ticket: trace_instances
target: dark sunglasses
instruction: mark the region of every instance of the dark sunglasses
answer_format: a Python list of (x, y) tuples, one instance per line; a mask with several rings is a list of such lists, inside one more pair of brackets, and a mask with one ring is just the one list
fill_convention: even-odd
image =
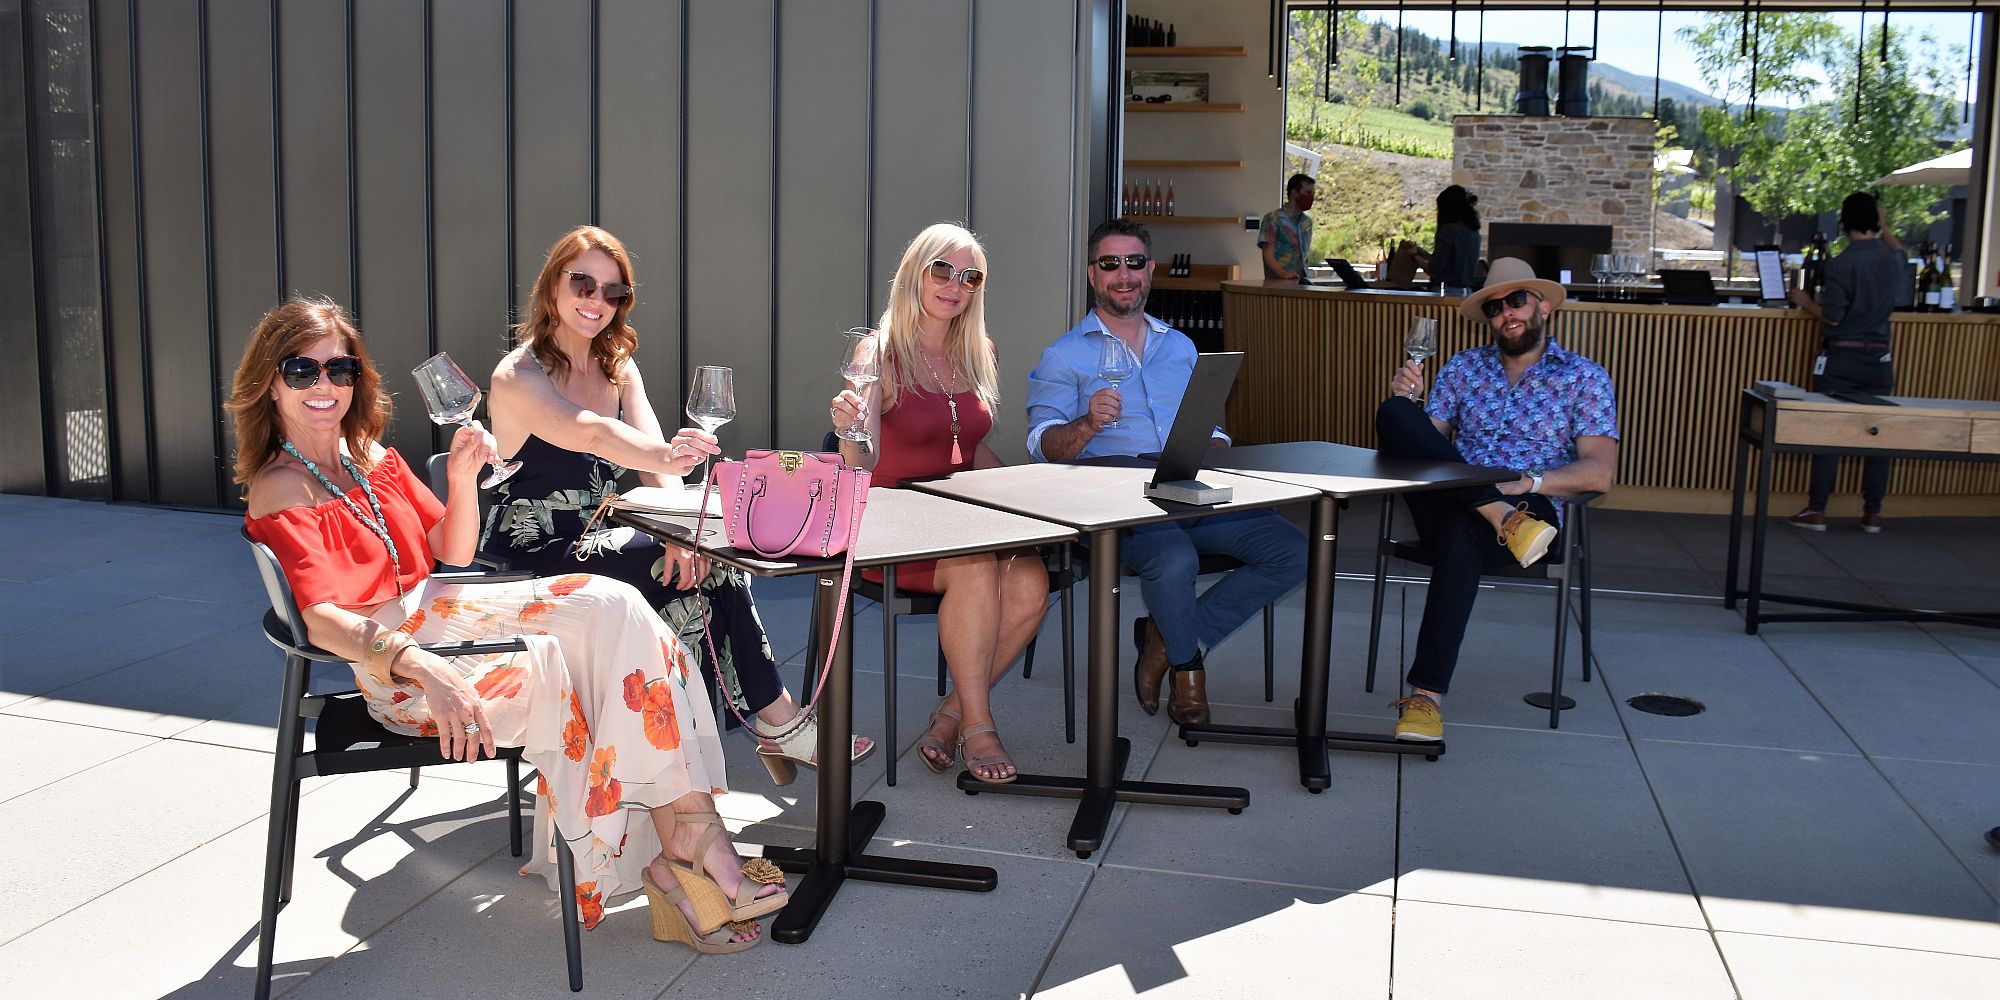
[(1518, 289), (1503, 296), (1484, 301), (1479, 305), (1485, 317), (1492, 318), (1498, 316), (1502, 310), (1503, 305), (1508, 308), (1520, 308), (1528, 302), (1532, 293), (1526, 289)]
[(961, 283), (969, 291), (978, 291), (983, 285), (985, 278), (984, 272), (976, 268), (968, 267), (962, 270), (955, 270), (949, 262), (942, 260), (932, 260), (927, 268), (928, 275), (942, 283), (949, 284), (955, 280)]
[(1134, 271), (1143, 270), (1152, 258), (1145, 254), (1131, 254), (1122, 256), (1116, 255), (1107, 255), (1096, 257), (1094, 263), (1103, 272), (1114, 272), (1119, 269), (1121, 262), (1127, 268)]
[[(587, 300), (598, 293), (601, 284), (592, 276), (581, 271), (566, 271), (572, 293)], [(602, 284), (603, 300), (608, 304), (615, 305), (629, 298), (632, 292), (631, 286), (618, 282), (607, 282)]]
[(331, 384), (342, 387), (352, 387), (361, 372), (361, 361), (353, 356), (340, 356), (329, 359), (324, 364), (310, 357), (292, 356), (279, 362), (279, 372), (286, 385), (295, 390), (309, 389), (318, 383), (323, 368)]

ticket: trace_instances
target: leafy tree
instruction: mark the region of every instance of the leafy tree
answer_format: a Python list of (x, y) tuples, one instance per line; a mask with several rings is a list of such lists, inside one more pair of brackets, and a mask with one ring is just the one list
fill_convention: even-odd
[[(1863, 66), (1857, 103), (1856, 38), (1820, 14), (1757, 14), (1750, 19), (1758, 53), (1753, 90), (1751, 63), (1741, 57), (1743, 20), (1736, 14), (1712, 14), (1680, 33), (1692, 46), (1705, 81), (1725, 104), (1700, 110), (1697, 123), (1707, 139), (1734, 153), (1734, 162), (1721, 168), (1749, 205), (1776, 226), (1787, 215), (1833, 212), (1849, 192), (1874, 189), (1876, 179), (1900, 167), (1938, 154), (1938, 137), (1951, 133), (1950, 104), (1934, 95), (1951, 92), (1951, 82), (1934, 38), (1891, 32), (1889, 66)], [(1936, 218), (1928, 209), (1942, 194), (1934, 187), (1896, 187), (1877, 190), (1893, 229), (1911, 232)], [(1860, 42), (1871, 55), (1878, 50), (1880, 36), (1865, 36)], [(1832, 82), (1833, 100), (1821, 100), (1823, 84)]]

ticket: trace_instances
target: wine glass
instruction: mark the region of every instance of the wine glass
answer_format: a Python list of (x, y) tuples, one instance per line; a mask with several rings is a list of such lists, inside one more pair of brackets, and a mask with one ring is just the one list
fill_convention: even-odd
[[(1403, 342), (1403, 348), (1408, 359), (1421, 367), (1423, 363), (1436, 354), (1438, 347), (1438, 320), (1433, 317), (1417, 316), (1409, 320)], [(1421, 394), (1413, 390), (1410, 396), (1411, 400), (1421, 400)]]
[(839, 373), (863, 398), (862, 406), (857, 409), (855, 419), (849, 426), (838, 431), (840, 439), (858, 442), (869, 442), (871, 437), (866, 425), (866, 388), (880, 378), (880, 343), (874, 330), (866, 327), (855, 327), (846, 331), (847, 343)]
[[(482, 397), (481, 390), (446, 353), (439, 352), (412, 370), (431, 418), (438, 425), (469, 425)], [(492, 461), (492, 472), (479, 483), (481, 489), (492, 489), (520, 469), (521, 461), (503, 461), (497, 458)]]
[[(1119, 337), (1106, 333), (1100, 345), (1097, 375), (1111, 386), (1116, 392), (1120, 384), (1134, 374), (1135, 362), (1130, 351)], [(1106, 429), (1120, 426), (1120, 420), (1111, 420), (1101, 426)]]
[(1607, 275), (1613, 271), (1613, 257), (1609, 254), (1594, 254), (1590, 270), (1597, 284), (1597, 296), (1601, 301), (1605, 295), (1605, 290), (1604, 286)]
[[(727, 367), (713, 366), (701, 366), (696, 369), (686, 405), (686, 413), (694, 425), (711, 434), (736, 416), (733, 383), (733, 370)], [(705, 457), (703, 464), (705, 482), (708, 462)]]

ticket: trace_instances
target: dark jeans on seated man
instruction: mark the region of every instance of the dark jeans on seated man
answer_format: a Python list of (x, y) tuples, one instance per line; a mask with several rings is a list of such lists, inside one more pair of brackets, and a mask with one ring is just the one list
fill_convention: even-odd
[[(1407, 679), (1411, 687), (1447, 694), (1482, 575), (1489, 570), (1518, 566), (1507, 546), (1497, 541), (1493, 526), (1476, 511), (1487, 502), (1528, 503), (1528, 513), (1551, 525), (1559, 525), (1555, 502), (1540, 493), (1509, 497), (1488, 486), (1403, 494), (1424, 546), (1433, 553), (1433, 567), (1417, 644)], [(1461, 453), (1439, 432), (1417, 403), (1395, 396), (1377, 408), (1378, 449), (1383, 456), (1463, 463)], [(1550, 547), (1550, 559), (1555, 559), (1560, 551), (1559, 541)]]

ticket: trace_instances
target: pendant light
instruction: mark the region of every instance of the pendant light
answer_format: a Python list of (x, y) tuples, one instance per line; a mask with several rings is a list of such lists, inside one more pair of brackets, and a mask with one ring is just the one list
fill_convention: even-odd
[(1483, 4), (1479, 12), (1478, 47), (1475, 75), (1475, 112), (1481, 111), (1483, 107), (1483, 79), (1484, 47), (1484, 19), (1485, 9)]
[(1451, 0), (1450, 9), (1450, 27), (1449, 31), (1450, 37), (1448, 56), (1448, 61), (1456, 63), (1458, 56), (1458, 49), (1456, 31), (1457, 0)]
[(1968, 57), (1966, 76), (1965, 96), (1962, 105), (1962, 123), (1969, 123), (1973, 91), (1973, 53), (1977, 52), (1978, 24), (1978, 7), (1977, 0), (1971, 0), (1968, 7), (1969, 26)]
[(1331, 87), (1331, 70), (1338, 62), (1338, 41), (1335, 23), (1337, 16), (1337, 3), (1332, 0), (1325, 5), (1325, 32), (1323, 42), (1323, 49), (1325, 54), (1323, 66), (1323, 102), (1332, 103), (1333, 99)]
[(1751, 0), (1743, 0), (1743, 9), (1741, 17), (1741, 26), (1739, 46), (1739, 56), (1747, 58), (1749, 51), (1749, 23)]
[(1562, 47), (1566, 50), (1569, 46), (1570, 24), (1570, 0), (1564, 0), (1564, 21)]
[(1663, 49), (1664, 21), (1664, 0), (1658, 0), (1656, 19), (1656, 47), (1655, 86), (1653, 114), (1657, 122), (1661, 107), (1661, 77)]
[(1886, 69), (1889, 65), (1890, 51), (1889, 25), (1890, 7), (1891, 0), (1884, 0), (1880, 33), (1880, 41), (1879, 64)]
[(1862, 92), (1867, 61), (1866, 54), (1866, 34), (1867, 12), (1864, 4), (1858, 15), (1856, 79), (1854, 85), (1854, 109), (1853, 124), (1858, 127), (1862, 118)]
[(1397, 11), (1397, 31), (1395, 73), (1395, 92), (1394, 103), (1400, 106), (1402, 94), (1402, 63), (1404, 39), (1404, 9), (1403, 0), (1399, 0)]
[(1757, 13), (1753, 15), (1751, 24), (1750, 81), (1749, 97), (1747, 111), (1747, 121), (1754, 123), (1759, 81), (1759, 61), (1761, 44), (1761, 0), (1757, 1)]
[(1592, 37), (1592, 49), (1593, 55), (1599, 51), (1599, 24), (1601, 16), (1601, 0), (1594, 0), (1593, 4)]
[(1280, 0), (1271, 0), (1267, 23), (1267, 30), (1269, 43), (1267, 57), (1267, 77), (1275, 79), (1277, 75), (1277, 57), (1280, 34), (1279, 28)]

